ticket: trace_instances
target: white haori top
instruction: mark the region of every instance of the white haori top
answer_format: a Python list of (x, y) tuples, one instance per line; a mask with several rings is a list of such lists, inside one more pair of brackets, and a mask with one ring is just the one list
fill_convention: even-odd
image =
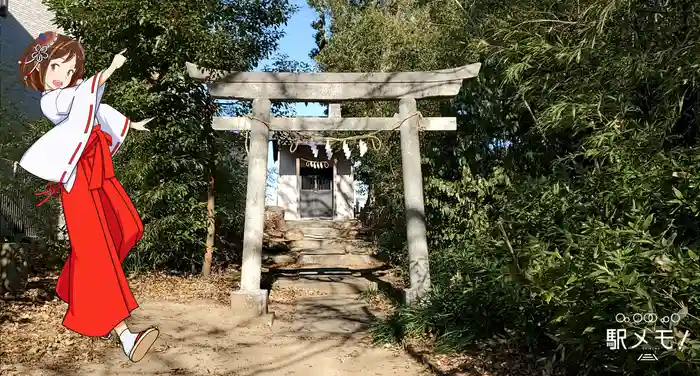
[(126, 137), (130, 127), (130, 120), (109, 105), (101, 104), (105, 84), (99, 86), (100, 71), (89, 79), (83, 81), (77, 86), (52, 90), (44, 93), (41, 99), (41, 108), (43, 113), (55, 126), (32, 145), (25, 153), (20, 162), (20, 166), (33, 175), (48, 181), (61, 183), (69, 193), (74, 184), (76, 167), (87, 143), (93, 126), (98, 124), (103, 131), (111, 136), (110, 154), (114, 155)]

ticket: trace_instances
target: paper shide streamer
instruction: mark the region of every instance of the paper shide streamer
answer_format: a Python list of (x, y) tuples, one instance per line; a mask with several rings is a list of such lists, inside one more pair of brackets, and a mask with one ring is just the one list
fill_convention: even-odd
[(360, 156), (364, 156), (367, 151), (368, 150), (367, 145), (364, 141), (360, 140), (359, 143), (359, 152)]
[(346, 141), (343, 141), (343, 151), (345, 155), (346, 159), (350, 159), (351, 155), (351, 150), (348, 145)]
[(332, 148), (329, 142), (326, 142), (325, 145), (325, 149), (327, 157), (327, 159), (330, 161), (332, 159), (333, 153)]
[[(332, 142), (328, 139), (323, 141), (311, 140), (302, 141), (298, 139), (294, 145), (304, 145), (309, 147), (315, 159), (319, 157), (319, 146), (323, 147), (328, 161), (333, 160), (333, 151)], [(359, 140), (357, 143), (357, 150), (360, 157), (363, 157), (368, 151), (368, 144), (363, 140)], [(350, 159), (352, 155), (352, 149), (356, 146), (350, 146), (346, 140), (342, 140), (342, 149), (346, 159)], [(296, 147), (290, 147), (290, 152), (296, 150)]]

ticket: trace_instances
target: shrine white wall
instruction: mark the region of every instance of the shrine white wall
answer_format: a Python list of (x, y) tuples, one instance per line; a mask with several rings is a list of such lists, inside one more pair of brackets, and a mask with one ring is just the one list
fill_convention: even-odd
[(279, 167), (277, 185), (277, 205), (285, 209), (285, 219), (290, 220), (295, 220), (299, 219), (299, 212), (298, 208), (299, 200), (299, 191), (296, 167), (296, 159), (295, 155), (291, 153), (287, 147), (281, 147), (278, 155)]
[(336, 163), (336, 171), (334, 185), (334, 192), (335, 208), (334, 219), (352, 219), (354, 215), (355, 196), (353, 178), (353, 171), (351, 163), (344, 158)]
[[(298, 220), (302, 219), (299, 214), (299, 188), (300, 180), (297, 175), (297, 159), (301, 158), (309, 160), (325, 160), (325, 158), (314, 158), (310, 150), (301, 145), (293, 154), (287, 146), (281, 146), (277, 156), (279, 163), (279, 169), (277, 181), (277, 205), (285, 209), (285, 220)], [(333, 156), (336, 160), (333, 187), (334, 211), (334, 220), (354, 219), (355, 196), (353, 171), (351, 163), (341, 153)], [(325, 156), (324, 151), (320, 150), (321, 154)]]

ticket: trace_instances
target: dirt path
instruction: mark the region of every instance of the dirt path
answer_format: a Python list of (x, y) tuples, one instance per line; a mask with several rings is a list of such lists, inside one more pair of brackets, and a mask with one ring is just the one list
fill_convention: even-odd
[[(253, 323), (233, 317), (226, 302), (226, 281), (180, 281), (170, 276), (131, 283), (142, 305), (134, 314), (131, 322), (137, 329), (155, 323), (161, 328), (161, 336), (149, 354), (140, 363), (132, 363), (127, 360), (116, 342), (82, 338), (59, 326), (65, 306), (54, 300), (42, 303), (33, 303), (34, 310), (22, 307), (23, 318), (0, 318), (0, 375), (215, 375), (260, 376), (267, 375), (342, 376), (359, 375), (370, 376), (409, 376), (428, 375), (427, 370), (402, 351), (394, 347), (373, 347), (367, 331), (369, 324), (377, 318), (357, 294), (329, 294), (311, 289), (300, 290), (288, 287), (271, 291), (270, 308), (276, 317), (271, 327), (263, 323)], [(0, 310), (13, 313), (13, 305), (5, 304)]]

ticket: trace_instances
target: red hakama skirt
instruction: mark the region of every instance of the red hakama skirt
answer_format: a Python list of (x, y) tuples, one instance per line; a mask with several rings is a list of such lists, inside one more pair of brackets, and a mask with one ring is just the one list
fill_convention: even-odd
[(76, 178), (70, 193), (61, 188), (61, 197), (69, 239), (72, 249), (59, 277), (56, 289), (58, 296), (69, 305), (63, 322), (64, 326), (84, 336), (101, 336), (110, 332), (118, 323), (127, 318), (138, 305), (130, 289), (121, 265), (127, 255), (144, 233), (143, 224), (132, 202), (115, 175), (109, 148), (112, 142), (111, 137), (95, 125), (76, 168)]

